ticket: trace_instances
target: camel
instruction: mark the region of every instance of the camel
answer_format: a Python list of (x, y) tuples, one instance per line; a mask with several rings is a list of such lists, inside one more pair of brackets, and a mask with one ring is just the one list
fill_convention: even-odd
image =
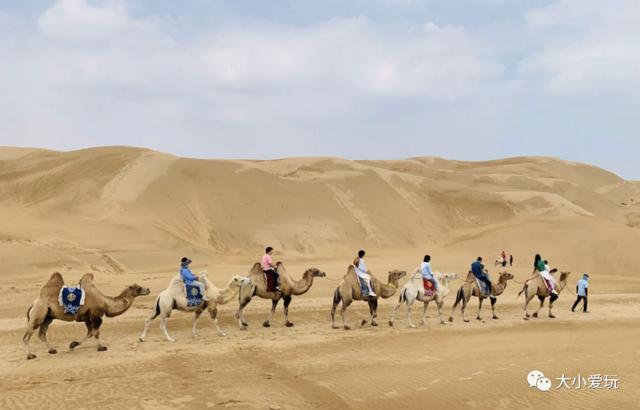
[[(449, 322), (453, 322), (453, 313), (460, 302), (462, 302), (461, 310), (464, 323), (465, 322), (469, 322), (465, 315), (467, 305), (471, 297), (474, 296), (479, 298), (478, 314), (476, 319), (482, 321), (480, 314), (483, 302), (486, 297), (482, 294), (476, 279), (471, 270), (468, 274), (466, 281), (460, 288), (457, 293), (456, 300), (452, 307), (451, 314), (449, 318)], [(495, 312), (495, 305), (497, 301), (496, 297), (503, 293), (507, 286), (507, 282), (515, 277), (510, 272), (500, 272), (497, 284), (492, 281), (491, 297), (492, 319), (499, 319)]]
[(355, 300), (368, 301), (371, 316), (369, 320), (363, 319), (360, 326), (364, 326), (368, 321), (373, 326), (379, 326), (375, 320), (377, 316), (378, 298), (379, 297), (385, 299), (392, 297), (399, 287), (399, 280), (406, 275), (406, 271), (394, 270), (389, 272), (387, 284), (384, 284), (372, 275), (371, 280), (371, 285), (374, 292), (379, 296), (375, 297), (363, 296), (361, 290), (359, 281), (356, 274), (354, 266), (350, 265), (344, 278), (334, 293), (333, 302), (331, 311), (332, 325), (333, 330), (339, 328), (335, 323), (335, 314), (338, 304), (342, 302), (341, 312), (340, 313), (344, 330), (350, 329), (345, 320), (345, 312), (350, 305)]
[(246, 330), (248, 326), (244, 316), (244, 310), (254, 296), (272, 300), (272, 307), (269, 315), (263, 323), (263, 327), (270, 327), (270, 323), (280, 299), (284, 301), (285, 327), (293, 327), (294, 325), (288, 318), (289, 307), (293, 296), (305, 294), (311, 287), (316, 277), (326, 277), (325, 273), (314, 267), (307, 269), (303, 274), (301, 279), (297, 281), (293, 280), (287, 272), (282, 262), (277, 262), (275, 268), (280, 278), (280, 291), (270, 292), (267, 289), (267, 285), (265, 275), (261, 267), (260, 263), (255, 263), (252, 267), (248, 275), (251, 280), (251, 284), (247, 286), (242, 286), (239, 293), (239, 307), (236, 316), (241, 330)]
[(414, 272), (409, 282), (406, 283), (400, 292), (399, 301), (393, 311), (389, 322), (389, 326), (393, 327), (397, 311), (403, 303), (406, 303), (406, 312), (405, 314), (409, 327), (416, 328), (411, 319), (411, 311), (413, 303), (417, 300), (423, 303), (423, 312), (421, 321), (421, 325), (426, 325), (426, 314), (429, 303), (435, 301), (438, 309), (438, 313), (441, 324), (446, 324), (442, 316), (442, 310), (444, 302), (444, 298), (450, 293), (449, 282), (458, 278), (457, 273), (447, 273), (445, 274), (437, 272), (434, 275), (439, 284), (438, 291), (428, 298), (424, 293), (423, 276), (419, 267)]
[[(542, 276), (538, 275), (535, 278), (525, 282), (522, 290), (518, 294), (518, 298), (521, 294), (525, 293), (524, 314), (524, 319), (528, 320), (530, 316), (527, 311), (527, 306), (536, 295), (540, 301), (540, 305), (536, 311), (532, 316), (537, 319), (539, 311), (543, 308), (545, 298), (550, 297), (549, 308), (549, 318), (555, 318), (552, 312), (553, 304), (558, 298), (558, 295), (551, 294), (543, 280)], [(568, 278), (571, 272), (561, 272), (559, 282), (556, 290), (559, 294), (566, 287)], [(557, 270), (553, 269), (552, 273)]]
[(245, 277), (237, 276), (232, 277), (225, 288), (222, 289), (218, 288), (209, 280), (206, 272), (201, 272), (198, 276), (198, 280), (205, 284), (206, 294), (208, 301), (203, 301), (200, 305), (189, 307), (185, 292), (184, 282), (180, 276), (175, 277), (171, 282), (168, 288), (160, 292), (156, 300), (154, 309), (146, 320), (144, 328), (139, 338), (139, 342), (144, 342), (147, 335), (150, 324), (157, 316), (161, 316), (160, 327), (164, 334), (167, 341), (175, 342), (174, 338), (170, 336), (167, 330), (166, 323), (171, 314), (172, 310), (178, 310), (184, 312), (194, 312), (194, 319), (192, 329), (192, 333), (193, 337), (197, 337), (197, 322), (202, 313), (206, 310), (209, 314), (220, 336), (226, 336), (225, 332), (221, 330), (218, 324), (217, 313), (217, 305), (221, 304), (225, 304), (232, 300), (238, 293), (241, 286), (250, 284), (251, 280)]
[(102, 316), (114, 317), (125, 313), (131, 306), (136, 297), (150, 294), (150, 290), (135, 284), (126, 287), (118, 296), (112, 297), (104, 295), (96, 288), (93, 282), (93, 273), (86, 273), (80, 280), (80, 285), (85, 292), (85, 302), (75, 315), (66, 313), (58, 301), (59, 293), (64, 284), (63, 276), (57, 272), (52, 274), (49, 280), (40, 291), (40, 295), (27, 310), (28, 327), (22, 339), (27, 349), (27, 359), (35, 359), (36, 355), (31, 350), (29, 342), (35, 330), (39, 328), (38, 338), (47, 345), (49, 354), (56, 354), (57, 350), (48, 343), (46, 336), (49, 326), (53, 320), (84, 322), (87, 328), (87, 335), (80, 341), (72, 341), (69, 347), (71, 351), (91, 337), (95, 337), (98, 351), (106, 351), (107, 347), (101, 344), (99, 338), (101, 325), (103, 321)]

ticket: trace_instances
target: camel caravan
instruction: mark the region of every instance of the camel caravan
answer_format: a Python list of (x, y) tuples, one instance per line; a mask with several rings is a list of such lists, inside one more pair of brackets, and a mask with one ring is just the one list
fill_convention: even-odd
[[(298, 281), (291, 277), (282, 262), (273, 262), (273, 248), (267, 247), (261, 261), (254, 264), (246, 275), (233, 275), (224, 287), (219, 288), (209, 280), (207, 271), (195, 276), (188, 266), (193, 262), (186, 257), (181, 260), (179, 273), (170, 280), (169, 286), (158, 294), (140, 335), (139, 342), (145, 341), (153, 321), (160, 316), (160, 329), (168, 342), (177, 341), (168, 333), (167, 322), (174, 310), (193, 314), (192, 337), (198, 337), (197, 326), (198, 320), (203, 313), (207, 312), (219, 336), (227, 336), (218, 323), (218, 307), (238, 299), (238, 306), (235, 316), (241, 331), (249, 328), (243, 312), (253, 297), (271, 300), (271, 309), (262, 325), (269, 328), (279, 302), (283, 301), (285, 327), (294, 327), (289, 318), (289, 307), (293, 298), (307, 293), (317, 278), (326, 278), (326, 273), (314, 267), (306, 268)], [(369, 316), (361, 320), (360, 325), (378, 326), (378, 301), (398, 295), (398, 301), (392, 310), (388, 324), (394, 327), (397, 311), (405, 305), (404, 318), (409, 328), (417, 328), (412, 319), (412, 307), (415, 302), (421, 302), (423, 306), (420, 325), (427, 325), (427, 308), (432, 301), (436, 306), (440, 325), (448, 324), (443, 317), (444, 301), (454, 288), (454, 281), (462, 280), (457, 273), (444, 273), (431, 271), (431, 255), (425, 255), (420, 266), (414, 269), (407, 282), (401, 287), (400, 283), (407, 271), (396, 269), (389, 271), (386, 284), (377, 278), (367, 266), (365, 259), (366, 252), (361, 249), (334, 292), (331, 310), (331, 324), (334, 329), (351, 329), (345, 317), (346, 310), (355, 301), (368, 302)], [(150, 295), (150, 289), (133, 283), (116, 296), (106, 296), (95, 287), (93, 274), (86, 273), (76, 286), (66, 286), (61, 273), (54, 273), (43, 287), (38, 297), (27, 311), (27, 328), (23, 337), (28, 359), (36, 359), (29, 342), (35, 330), (51, 355), (59, 351), (47, 341), (48, 328), (54, 319), (86, 323), (87, 333), (83, 339), (69, 343), (69, 351), (73, 350), (91, 338), (95, 338), (98, 351), (106, 351), (107, 347), (100, 342), (100, 328), (104, 317), (115, 317), (123, 314), (130, 308), (137, 297)], [(497, 299), (505, 292), (508, 283), (515, 276), (505, 270), (498, 272), (494, 282), (479, 256), (472, 264), (467, 276), (457, 289), (448, 322), (453, 322), (455, 309), (460, 305), (463, 321), (467, 323), (466, 310), (471, 297), (478, 298), (477, 320), (482, 321), (481, 312), (484, 299), (490, 299), (493, 319), (498, 319), (496, 312)], [(559, 270), (549, 268), (548, 262), (536, 254), (532, 276), (524, 281), (518, 296), (524, 295), (524, 319), (536, 318), (549, 297), (549, 318), (555, 318), (552, 309), (560, 294), (567, 285), (570, 272), (561, 272), (557, 281), (554, 276)], [(583, 299), (586, 313), (587, 273), (575, 288), (579, 298), (572, 309)], [(541, 304), (531, 316), (528, 312), (528, 305), (536, 296)], [(341, 327), (336, 324), (336, 311), (340, 304)]]

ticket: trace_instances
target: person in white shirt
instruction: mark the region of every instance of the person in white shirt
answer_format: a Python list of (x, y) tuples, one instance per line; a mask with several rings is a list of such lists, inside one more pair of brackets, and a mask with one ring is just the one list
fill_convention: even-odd
[(430, 281), (433, 285), (434, 292), (437, 292), (439, 286), (438, 282), (433, 275), (430, 263), (431, 259), (430, 255), (425, 255), (423, 261), (421, 265), (421, 269), (423, 281)]
[(370, 272), (367, 268), (366, 263), (364, 257), (366, 253), (363, 249), (358, 252), (358, 257), (354, 260), (353, 264), (355, 268), (355, 271), (358, 277), (364, 280), (367, 285), (368, 289), (369, 296), (377, 297), (377, 294), (373, 291), (371, 283), (371, 277)]

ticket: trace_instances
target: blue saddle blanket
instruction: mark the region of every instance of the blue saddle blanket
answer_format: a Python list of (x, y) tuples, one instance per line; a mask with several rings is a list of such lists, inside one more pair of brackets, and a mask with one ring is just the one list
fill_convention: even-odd
[(63, 307), (65, 313), (75, 315), (79, 311), (85, 300), (85, 293), (83, 289), (79, 286), (75, 287), (65, 287), (67, 286), (61, 288), (59, 295), (59, 302), (61, 307)]
[(187, 301), (187, 305), (190, 307), (194, 307), (200, 305), (203, 300), (203, 296), (201, 292), (199, 287), (187, 284), (185, 284), (185, 289)]

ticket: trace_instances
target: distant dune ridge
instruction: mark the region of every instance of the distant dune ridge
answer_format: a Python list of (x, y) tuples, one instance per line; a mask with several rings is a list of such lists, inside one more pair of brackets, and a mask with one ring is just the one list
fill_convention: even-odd
[(640, 260), (632, 249), (640, 238), (640, 183), (625, 180), (597, 167), (550, 158), (527, 157), (481, 162), (452, 161), (428, 157), (389, 161), (377, 160), (357, 161), (335, 158), (291, 158), (271, 161), (186, 159), (139, 148), (105, 147), (66, 152), (19, 148), (0, 148), (0, 253), (10, 266), (54, 267), (57, 263), (126, 271), (127, 265), (117, 256), (136, 251), (162, 253), (181, 251), (216, 255), (259, 254), (263, 246), (270, 243), (286, 254), (301, 256), (343, 255), (362, 247), (384, 251), (430, 248), (471, 255), (484, 250), (552, 251), (572, 262), (582, 261), (596, 269), (630, 273)]

